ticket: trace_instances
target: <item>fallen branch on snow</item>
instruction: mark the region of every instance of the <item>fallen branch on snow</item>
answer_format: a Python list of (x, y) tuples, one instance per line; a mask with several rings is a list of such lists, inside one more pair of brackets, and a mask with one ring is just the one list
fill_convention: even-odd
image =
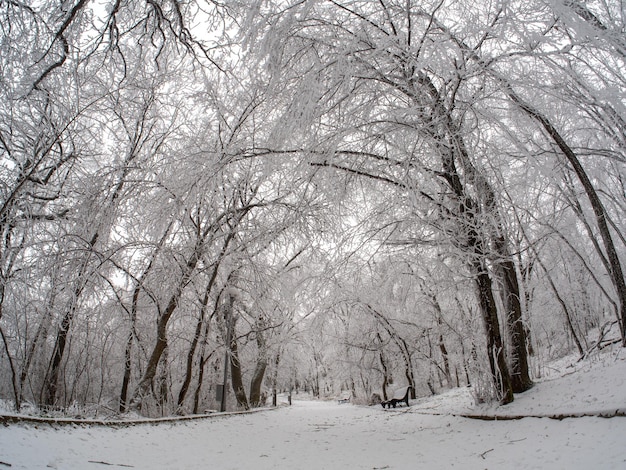
[(129, 427), (137, 425), (154, 425), (164, 423), (177, 423), (194, 420), (198, 420), (229, 417), (233, 415), (250, 414), (279, 409), (278, 407), (265, 407), (261, 408), (256, 408), (244, 411), (238, 411), (181, 416), (175, 416), (159, 418), (146, 418), (122, 420), (82, 419), (78, 418), (61, 418), (41, 417), (25, 415), (0, 415), (0, 425), (21, 424), (47, 424), (52, 426), (57, 425), (90, 426), (121, 427)]
[(471, 419), (490, 421), (497, 421), (518, 420), (526, 418), (545, 418), (557, 420), (561, 420), (569, 418), (598, 417), (603, 418), (626, 417), (626, 409), (618, 409), (616, 410), (590, 412), (559, 413), (555, 414), (534, 414), (512, 415), (489, 415), (467, 414), (450, 414), (453, 416), (461, 417)]
[(116, 464), (103, 461), (96, 461), (90, 460), (87, 462), (92, 463), (100, 464), (110, 466), (127, 467), (131, 468), (133, 467), (132, 465), (120, 464)]

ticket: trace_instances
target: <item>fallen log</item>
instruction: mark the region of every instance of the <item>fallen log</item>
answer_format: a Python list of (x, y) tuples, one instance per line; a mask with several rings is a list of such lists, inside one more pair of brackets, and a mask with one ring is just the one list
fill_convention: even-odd
[(42, 417), (23, 415), (0, 415), (0, 425), (7, 426), (11, 424), (46, 424), (51, 426), (60, 425), (87, 426), (128, 427), (139, 425), (154, 425), (164, 423), (175, 423), (196, 420), (200, 420), (218, 418), (223, 418), (234, 415), (256, 413), (278, 409), (274, 407), (258, 408), (247, 410), (218, 413), (201, 414), (195, 415), (154, 418), (124, 419), (93, 419), (71, 418)]
[(603, 418), (626, 417), (626, 409), (617, 409), (615, 410), (596, 411), (584, 412), (561, 413), (549, 414), (531, 414), (509, 415), (495, 414), (491, 415), (485, 414), (474, 414), (470, 413), (456, 414), (452, 414), (452, 416), (488, 421), (501, 421), (518, 420), (526, 418), (546, 418), (556, 420), (561, 420), (571, 418), (598, 417)]

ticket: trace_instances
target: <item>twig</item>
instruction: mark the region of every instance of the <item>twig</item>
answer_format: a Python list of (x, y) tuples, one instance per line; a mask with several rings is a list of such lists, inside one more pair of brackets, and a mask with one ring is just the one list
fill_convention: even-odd
[(12, 467), (13, 466), (9, 463), (5, 463), (7, 462), (0, 461), (0, 465), (8, 467)]
[(491, 449), (490, 449), (480, 454), (480, 457), (485, 460), (485, 455), (490, 452), (494, 450), (493, 448)]
[(131, 468), (135, 466), (130, 465), (122, 464), (116, 464), (103, 461), (96, 461), (90, 460), (87, 462), (92, 463), (93, 463), (111, 466), (127, 467)]

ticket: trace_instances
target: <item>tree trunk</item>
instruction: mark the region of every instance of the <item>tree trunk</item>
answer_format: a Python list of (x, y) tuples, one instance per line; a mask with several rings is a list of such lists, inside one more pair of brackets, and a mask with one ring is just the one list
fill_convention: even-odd
[(447, 383), (448, 387), (452, 387), (452, 381), (448, 353), (444, 340), (442, 329), (443, 325), (443, 319), (442, 321), (443, 313), (441, 307), (435, 294), (431, 295), (431, 300), (436, 313), (436, 319), (439, 330), (439, 347), (444, 367), (443, 369), (444, 373)]
[(230, 345), (231, 365), (231, 379), (233, 391), (234, 391), (238, 406), (248, 411), (249, 407), (243, 382), (241, 365), (238, 354), (238, 345), (236, 335), (233, 335)]
[(268, 363), (267, 354), (267, 347), (264, 336), (263, 329), (266, 327), (265, 322), (260, 315), (256, 323), (257, 359), (257, 363), (251, 379), (250, 390), (250, 406), (255, 407), (263, 405), (265, 403), (261, 403), (261, 391), (263, 380)]
[(505, 91), (511, 100), (519, 106), (527, 115), (540, 124), (565, 156), (578, 178), (588, 198), (596, 219), (597, 224), (610, 266), (609, 274), (619, 300), (620, 310), (619, 319), (622, 346), (626, 348), (626, 283), (620, 261), (608, 226), (606, 210), (593, 185), (576, 154), (563, 138), (548, 118), (520, 98), (513, 90), (510, 85), (503, 80)]
[(137, 304), (141, 286), (141, 282), (138, 282), (134, 290), (130, 315), (130, 325), (125, 350), (124, 359), (124, 372), (120, 394), (119, 411), (124, 414), (127, 410), (128, 390), (130, 382), (132, 367), (132, 348), (135, 336), (135, 328), (137, 312)]
[(128, 334), (124, 356), (124, 371), (121, 390), (120, 392), (119, 407), (120, 413), (125, 413), (127, 409), (128, 389), (130, 382), (132, 363), (132, 350), (134, 334), (133, 329), (136, 318), (135, 316), (131, 316), (131, 330)]
[[(567, 327), (575, 343), (581, 358), (584, 354), (584, 351), (574, 327), (570, 312), (564, 300), (561, 296), (548, 270), (542, 261), (533, 245), (529, 243), (529, 245), (532, 249), (535, 255), (536, 261), (543, 270), (550, 286), (557, 300), (561, 306), (565, 315)], [(526, 236), (525, 232), (523, 236)]]
[(475, 275), (480, 307), (484, 324), (487, 342), (487, 350), (491, 373), (501, 404), (508, 404), (514, 399), (510, 375), (506, 359), (503, 345), (495, 300), (493, 296), (492, 283), (484, 265), (477, 261), (472, 264)]
[[(50, 310), (48, 310), (38, 326), (34, 337), (28, 349), (26, 357), (20, 375), (19, 385), (20, 395), (20, 403), (24, 397), (24, 386), (28, 377), (32, 364), (35, 359), (40, 340), (46, 337), (50, 326)], [(51, 300), (48, 304), (49, 309), (51, 309), (54, 302), (53, 300), (53, 296), (51, 296)]]
[(154, 390), (161, 416), (165, 416), (167, 413), (167, 405), (169, 401), (169, 379), (168, 381), (169, 373), (169, 348), (166, 347), (159, 362), (159, 373), (156, 381), (157, 385), (156, 390)]
[(267, 360), (259, 358), (251, 380), (250, 391), (250, 407), (258, 407), (264, 405), (262, 401), (261, 387), (267, 366)]
[(439, 336), (439, 346), (440, 352), (442, 356), (442, 360), (444, 365), (444, 373), (447, 383), (448, 388), (453, 386), (452, 381), (448, 356), (448, 352), (444, 342), (443, 336), (441, 333)]
[(200, 397), (203, 382), (205, 367), (208, 357), (206, 360), (204, 357), (204, 352), (202, 352), (200, 356), (200, 361), (198, 374), (198, 378), (194, 394), (193, 410), (192, 411), (193, 414), (198, 414), (199, 411)]
[(197, 346), (204, 326), (207, 305), (209, 299), (210, 287), (208, 285), (201, 303), (200, 311), (193, 338), (188, 351), (187, 356), (184, 380), (178, 395), (176, 411), (179, 414), (184, 414), (184, 402), (192, 379), (193, 369), (193, 363)]
[[(193, 413), (197, 414), (199, 410), (200, 396), (203, 383), (204, 373), (207, 361), (212, 357), (213, 351), (207, 356), (205, 358), (205, 354), (207, 339), (209, 334), (210, 324), (210, 320), (206, 323), (202, 338), (201, 348), (199, 362), (199, 367), (198, 378), (196, 388), (194, 392), (194, 400)], [(217, 311), (217, 306), (211, 316), (212, 319)]]
[(376, 333), (379, 340), (380, 345), (379, 354), (379, 358), (383, 373), (383, 381), (382, 386), (383, 400), (386, 401), (388, 400), (387, 387), (389, 383), (389, 376), (388, 369), (385, 358), (383, 352), (383, 342), (380, 333)]
[[(514, 399), (510, 374), (503, 345), (496, 303), (493, 294), (492, 281), (487, 269), (486, 243), (479, 235), (477, 219), (485, 209), (468, 192), (457, 169), (457, 160), (465, 169), (478, 194), (485, 204), (489, 216), (499, 220), (499, 215), (495, 206), (495, 196), (486, 180), (472, 165), (462, 137), (452, 116), (441, 102), (435, 86), (429, 81), (431, 94), (439, 113), (446, 124), (446, 134), (449, 142), (442, 138), (435, 139), (441, 150), (442, 176), (456, 197), (458, 208), (450, 215), (456, 218), (462, 234), (462, 240), (457, 241), (462, 249), (470, 256), (469, 266), (474, 276), (485, 330), (487, 337), (487, 347), (492, 378), (502, 404), (510, 403)], [(490, 227), (489, 235), (492, 239), (496, 228)]]
[(88, 252), (80, 267), (79, 271), (77, 275), (76, 282), (70, 306), (64, 314), (60, 325), (58, 329), (52, 355), (43, 388), (43, 404), (50, 407), (55, 407), (57, 400), (57, 389), (61, 363), (63, 358), (71, 325), (77, 309), (79, 300), (83, 291), (87, 284), (87, 270), (92, 251), (99, 237), (99, 233), (95, 232), (87, 247)]
[(522, 311), (517, 273), (513, 262), (510, 257), (498, 262), (496, 269), (499, 274), (499, 278), (504, 284), (502, 290), (503, 300), (511, 345), (511, 353), (509, 357), (509, 361), (511, 370), (511, 384), (514, 393), (521, 393), (529, 389), (533, 386), (529, 371), (526, 330), (522, 317)]
[(276, 400), (278, 375), (281, 354), (280, 347), (274, 357), (273, 364), (273, 368), (270, 379), (271, 380), (270, 385), (272, 389), (272, 405), (277, 406)]
[(10, 350), (8, 344), (4, 331), (0, 325), (0, 336), (2, 339), (4, 345), (4, 349), (8, 360), (11, 372), (11, 380), (14, 396), (14, 407), (17, 413), (19, 412), (21, 407), (20, 397), (20, 393), (18, 389), (18, 384), (17, 373), (14, 361), (10, 354)]
[(127, 412), (128, 396), (128, 391), (132, 369), (132, 349), (134, 341), (136, 337), (136, 321), (139, 296), (143, 287), (143, 283), (151, 269), (167, 238), (174, 222), (170, 222), (158, 243), (154, 252), (151, 257), (147, 266), (138, 279), (133, 292), (130, 314), (130, 325), (125, 350), (124, 372), (120, 394), (120, 404), (119, 409), (121, 413)]
[(140, 411), (143, 399), (151, 388), (151, 385), (156, 373), (158, 364), (162, 354), (167, 346), (167, 326), (170, 318), (177, 307), (181, 296), (199, 260), (202, 249), (202, 244), (199, 240), (191, 257), (185, 266), (179, 282), (173, 295), (171, 296), (165, 311), (157, 320), (157, 340), (150, 356), (143, 376), (136, 388), (131, 401), (131, 407)]

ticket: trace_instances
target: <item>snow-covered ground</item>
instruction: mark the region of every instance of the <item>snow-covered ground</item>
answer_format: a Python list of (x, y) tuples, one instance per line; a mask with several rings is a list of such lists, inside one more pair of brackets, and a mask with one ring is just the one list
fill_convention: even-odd
[(293, 400), (293, 405), (255, 413), (212, 417), (198, 420), (115, 427), (96, 425), (53, 425), (42, 423), (9, 424), (0, 428), (0, 466), (18, 469), (104, 469), (108, 468), (165, 469), (425, 469), (596, 469), (626, 469), (626, 448), (623, 443), (626, 432), (626, 418), (577, 417), (560, 420), (534, 417), (515, 420), (486, 421), (464, 418), (459, 414), (540, 415), (571, 413), (605, 413), (626, 410), (626, 352), (616, 347), (612, 352), (572, 367), (567, 360), (552, 366), (552, 375), (505, 407), (491, 406), (474, 407), (469, 389), (457, 389), (436, 397), (413, 401), (411, 407), (391, 410), (326, 401)]

